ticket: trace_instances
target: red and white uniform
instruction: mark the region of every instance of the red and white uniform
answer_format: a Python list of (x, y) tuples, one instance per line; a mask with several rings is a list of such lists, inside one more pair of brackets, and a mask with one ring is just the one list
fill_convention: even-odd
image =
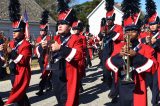
[[(66, 86), (61, 89), (61, 88), (54, 89), (57, 91), (57, 95), (64, 96), (66, 95), (61, 95), (61, 93), (65, 91), (62, 91), (66, 89), (67, 93), (67, 97), (63, 97), (63, 98), (67, 98), (66, 103), (65, 101), (65, 106), (78, 106), (78, 101), (79, 89), (78, 85), (79, 81), (78, 74), (78, 65), (79, 61), (81, 61), (83, 57), (82, 44), (81, 39), (76, 35), (69, 35), (70, 37), (66, 44), (61, 46), (61, 48), (59, 52), (60, 53), (59, 55), (64, 59), (66, 59), (63, 62), (63, 67), (65, 63), (65, 69), (61, 70), (66, 72), (64, 77), (66, 78), (66, 82), (62, 82), (65, 83)], [(65, 41), (61, 39), (61, 35), (56, 35), (58, 36), (54, 36), (54, 40), (58, 42), (58, 44), (62, 44), (63, 41)], [(59, 76), (54, 76), (60, 70), (57, 70), (53, 72), (53, 76), (54, 78)], [(60, 83), (57, 83), (58, 84), (53, 86), (60, 86)], [(56, 79), (55, 81), (57, 81)]]
[[(145, 78), (145, 73), (148, 72), (155, 73), (155, 71), (157, 67), (157, 62), (153, 55), (154, 51), (150, 46), (144, 44), (140, 44), (139, 46), (140, 50), (137, 52), (136, 56), (133, 57), (131, 64), (133, 64), (134, 70), (132, 71), (136, 71), (136, 72), (133, 77), (134, 77), (135, 87), (135, 91), (134, 89), (133, 96), (134, 106), (139, 106), (139, 102), (141, 106), (147, 106), (147, 94)], [(122, 57), (119, 56), (119, 53), (121, 49), (125, 44), (125, 42), (121, 42), (123, 43), (120, 43), (119, 47), (116, 48), (117, 50), (113, 52), (112, 56), (106, 61), (106, 67), (112, 70), (116, 75), (116, 80), (118, 80), (118, 72), (121, 66), (122, 69), (123, 67), (123, 62)], [(142, 91), (144, 93), (138, 93), (138, 91)]]
[(80, 65), (79, 70), (80, 70), (79, 73), (80, 71), (79, 75), (80, 79), (84, 77), (85, 75), (86, 61), (86, 54), (87, 44), (87, 40), (85, 36), (81, 33), (79, 35), (80, 40), (81, 38), (82, 40), (82, 47), (83, 53), (83, 57), (81, 61), (79, 61), (79, 67)]
[(91, 60), (93, 57), (93, 47), (94, 41), (92, 37), (90, 38), (89, 38), (87, 42), (88, 48), (88, 50), (90, 58)]
[(116, 48), (118, 44), (122, 41), (124, 41), (123, 27), (121, 25), (115, 24), (114, 24), (111, 29), (108, 29), (107, 25), (105, 28), (107, 30), (109, 30), (115, 32), (115, 34), (113, 38), (112, 36), (113, 43), (114, 41), (114, 48)]
[[(15, 79), (13, 84), (13, 88), (12, 89), (9, 97), (7, 102), (5, 103), (6, 105), (9, 104), (14, 103), (22, 99), (22, 98), (26, 92), (26, 91), (29, 86), (31, 75), (31, 71), (30, 64), (29, 64), (32, 53), (31, 46), (29, 42), (24, 39), (18, 47), (17, 49), (18, 53), (17, 51), (18, 55), (17, 58), (13, 60), (16, 65), (16, 71), (17, 71), (15, 75)], [(15, 47), (14, 44), (14, 40), (11, 40), (9, 44), (12, 49)]]
[[(43, 75), (44, 75), (48, 74), (46, 72), (46, 68), (48, 64), (48, 55), (47, 51), (48, 53), (47, 49), (42, 49), (44, 50), (40, 49), (40, 44), (35, 48), (35, 54), (36, 54), (38, 58), (43, 58), (44, 59), (43, 70), (42, 69)], [(47, 35), (43, 37), (41, 34), (40, 36), (38, 36), (37, 40), (36, 38), (36, 43), (41, 43), (41, 42), (45, 41), (49, 42), (51, 40), (50, 36)], [(41, 65), (42, 65), (42, 64), (41, 63)]]
[[(150, 32), (142, 32), (139, 37), (139, 42), (146, 44), (146, 37), (149, 36), (152, 38), (154, 36), (159, 36), (157, 39), (160, 39), (160, 38), (159, 34), (160, 36), (160, 31), (156, 32), (158, 33), (153, 34)], [(156, 50), (155, 51), (157, 63), (160, 64), (160, 55), (159, 48)], [(158, 86), (160, 90), (160, 65), (159, 65), (158, 65), (158, 70), (157, 68), (158, 74)], [(158, 46), (159, 46), (159, 45), (158, 44)]]

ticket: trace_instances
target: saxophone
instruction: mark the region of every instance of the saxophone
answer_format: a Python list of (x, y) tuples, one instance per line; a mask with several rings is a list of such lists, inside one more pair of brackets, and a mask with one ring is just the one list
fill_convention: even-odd
[(2, 47), (4, 47), (3, 51), (0, 52), (1, 59), (4, 61), (4, 65), (1, 67), (5, 67), (3, 68), (7, 67), (8, 63), (8, 54), (7, 50), (9, 42), (9, 40), (5, 37), (4, 32), (0, 32), (0, 44), (1, 44), (5, 45)]

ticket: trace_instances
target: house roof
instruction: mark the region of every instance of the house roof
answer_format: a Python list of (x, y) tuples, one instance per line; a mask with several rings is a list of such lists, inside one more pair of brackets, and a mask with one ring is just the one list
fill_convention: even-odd
[[(92, 15), (99, 7), (105, 3), (105, 0), (102, 0), (98, 5), (87, 17), (88, 19), (91, 15), (92, 17)], [(123, 14), (123, 12), (121, 10), (121, 4), (119, 3), (115, 3), (114, 6), (114, 8)]]
[[(26, 9), (28, 14), (29, 20), (29, 22), (39, 22), (41, 18), (41, 15), (44, 10), (33, 0), (20, 0), (21, 8), (22, 15), (24, 12), (26, 7)], [(0, 12), (0, 20), (9, 20), (9, 13), (8, 8), (9, 4), (9, 0), (0, 0), (0, 9), (1, 7)], [(55, 24), (56, 23), (55, 20), (53, 20), (50, 16), (49, 19), (49, 23)]]

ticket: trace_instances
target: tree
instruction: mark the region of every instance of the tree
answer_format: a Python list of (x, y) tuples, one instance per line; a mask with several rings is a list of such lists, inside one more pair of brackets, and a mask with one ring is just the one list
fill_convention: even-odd
[(87, 16), (91, 13), (96, 6), (102, 1), (100, 0), (94, 0), (90, 2), (86, 2), (82, 4), (79, 4), (72, 7), (75, 9), (75, 10), (77, 14), (77, 17), (86, 24), (88, 24)]
[[(86, 18), (89, 14), (101, 1), (102, 0), (95, 0), (88, 2), (82, 3), (84, 4), (80, 4), (79, 5), (78, 0), (70, 0), (72, 1), (69, 5), (74, 8), (77, 14), (78, 19), (79, 19), (85, 23), (87, 23), (87, 18)], [(46, 9), (50, 12), (50, 16), (55, 20), (57, 20), (57, 13), (56, 9), (57, 11), (56, 6), (57, 8), (56, 4), (57, 6), (56, 0), (34, 0), (44, 9)]]

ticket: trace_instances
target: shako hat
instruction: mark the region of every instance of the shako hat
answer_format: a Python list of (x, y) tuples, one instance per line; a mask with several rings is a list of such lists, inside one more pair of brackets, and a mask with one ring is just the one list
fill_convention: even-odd
[(26, 24), (22, 19), (22, 17), (20, 13), (21, 12), (20, 8), (21, 4), (20, 5), (19, 0), (10, 0), (9, 7), (8, 6), (9, 12), (9, 16), (12, 23), (13, 32), (18, 32), (25, 31), (25, 28)]

